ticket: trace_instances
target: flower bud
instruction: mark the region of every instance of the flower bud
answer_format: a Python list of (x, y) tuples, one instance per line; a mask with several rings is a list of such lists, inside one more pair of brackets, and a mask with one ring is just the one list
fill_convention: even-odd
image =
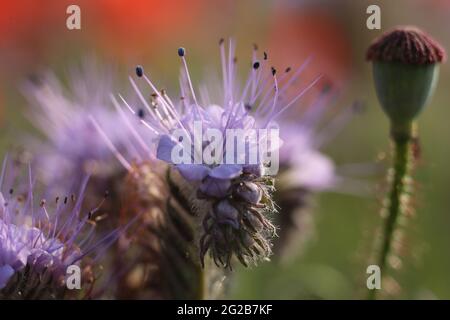
[(234, 229), (239, 229), (239, 223), (238, 219), (239, 215), (238, 210), (234, 207), (232, 206), (228, 200), (221, 200), (216, 204), (215, 209), (215, 213), (217, 217), (218, 222), (223, 224), (227, 224), (231, 225)]
[(261, 200), (262, 196), (262, 192), (260, 188), (257, 184), (250, 182), (244, 182), (241, 184), (236, 188), (235, 195), (240, 198), (250, 203), (255, 204), (259, 203)]

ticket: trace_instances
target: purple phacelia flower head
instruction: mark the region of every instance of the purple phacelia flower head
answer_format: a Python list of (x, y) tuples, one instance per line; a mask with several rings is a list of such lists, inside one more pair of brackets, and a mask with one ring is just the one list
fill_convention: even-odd
[[(279, 126), (277, 122), (297, 101), (319, 81), (320, 76), (304, 87), (293, 97), (288, 97), (288, 90), (303, 71), (306, 64), (292, 72), (290, 67), (280, 74), (274, 67), (270, 66), (268, 56), (265, 52), (259, 57), (255, 47), (248, 69), (249, 75), (243, 86), (239, 84), (237, 73), (237, 60), (234, 55), (235, 45), (230, 39), (228, 51), (222, 39), (220, 45), (223, 80), (219, 90), (221, 94), (215, 100), (204, 87), (200, 87), (198, 98), (187, 67), (186, 50), (181, 47), (178, 51), (182, 64), (181, 83), (181, 99), (170, 98), (165, 90), (158, 90), (141, 66), (136, 67), (137, 82), (130, 76), (130, 81), (140, 101), (139, 105), (132, 105), (121, 97), (122, 104), (140, 118), (141, 122), (154, 135), (156, 143), (156, 158), (165, 162), (175, 169), (180, 175), (181, 190), (193, 190), (188, 198), (202, 220), (203, 233), (200, 238), (200, 255), (202, 264), (207, 251), (218, 266), (231, 267), (231, 261), (234, 256), (244, 265), (269, 258), (272, 252), (271, 240), (277, 231), (270, 219), (276, 211), (271, 195), (274, 190), (273, 178), (278, 168), (278, 149), (281, 142), (278, 136)], [(152, 93), (143, 95), (141, 85), (148, 85)]]
[[(34, 76), (24, 85), (24, 94), (30, 104), (28, 114), (31, 121), (46, 137), (47, 141), (32, 141), (30, 148), (35, 155), (35, 161), (39, 175), (43, 177), (44, 181), (55, 186), (67, 184), (67, 180), (76, 172), (90, 175), (97, 182), (105, 181), (121, 173), (124, 169), (117, 164), (108, 147), (90, 119), (93, 117), (102, 123), (102, 129), (120, 151), (132, 157), (136, 152), (130, 142), (131, 137), (122, 116), (114, 109), (110, 96), (114, 90), (113, 73), (100, 67), (92, 59), (86, 61), (80, 69), (72, 69), (67, 90), (56, 77), (50, 73)], [(99, 190), (106, 188), (105, 183), (100, 183)]]
[[(44, 200), (38, 200), (30, 170), (29, 175), (23, 182), (16, 172), (19, 168), (9, 168), (6, 159), (3, 164), (0, 180), (0, 299), (48, 299), (74, 297), (79, 293), (87, 294), (92, 290), (95, 265), (104, 252), (117, 238), (121, 231), (115, 231), (102, 236), (96, 235), (95, 217), (98, 207), (86, 213), (81, 210), (87, 180), (85, 178), (77, 198), (74, 194), (68, 196), (56, 197), (52, 203), (48, 203)], [(69, 267), (79, 267), (81, 291), (72, 291), (67, 287), (66, 278)]]

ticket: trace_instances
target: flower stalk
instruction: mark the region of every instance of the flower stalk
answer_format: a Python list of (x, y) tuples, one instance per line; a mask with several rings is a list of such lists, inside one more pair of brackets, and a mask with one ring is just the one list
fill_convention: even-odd
[[(377, 263), (383, 275), (385, 270), (388, 258), (392, 250), (393, 242), (393, 236), (397, 228), (399, 217), (404, 214), (408, 207), (409, 193), (408, 183), (411, 171), (414, 165), (413, 150), (413, 142), (415, 137), (416, 127), (414, 123), (410, 123), (397, 132), (394, 127), (392, 131), (393, 155), (393, 165), (388, 172), (389, 190), (385, 203), (387, 203), (386, 209), (387, 217), (386, 215), (381, 235), (381, 239), (378, 259)], [(370, 290), (369, 299), (375, 299), (377, 290)]]
[[(380, 246), (376, 252), (379, 254), (377, 262), (380, 269), (382, 278), (386, 274), (385, 269), (393, 248), (394, 236), (399, 227), (398, 218), (408, 210), (409, 191), (408, 187), (410, 172), (413, 165), (413, 143), (417, 141), (415, 120), (431, 99), (438, 81), (439, 64), (445, 61), (446, 57), (445, 50), (430, 36), (418, 28), (408, 26), (396, 28), (384, 34), (373, 42), (367, 52), (367, 59), (373, 63), (373, 74), (377, 96), (383, 110), (389, 118), (391, 126), (391, 136), (393, 144), (393, 165), (388, 174), (389, 189), (383, 210), (387, 214), (382, 228)], [(375, 299), (377, 290), (370, 290), (369, 299)]]

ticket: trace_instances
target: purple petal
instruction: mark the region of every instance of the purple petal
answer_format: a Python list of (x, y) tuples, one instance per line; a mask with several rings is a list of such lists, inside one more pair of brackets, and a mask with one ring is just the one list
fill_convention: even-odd
[(237, 220), (239, 214), (237, 209), (227, 200), (220, 200), (215, 207), (215, 213), (217, 217), (221, 217), (223, 218)]
[(28, 258), (28, 264), (33, 265), (37, 272), (41, 272), (45, 269), (50, 267), (53, 263), (53, 256), (49, 253), (44, 250), (40, 249), (34, 249), (32, 253)]
[(233, 228), (237, 230), (239, 229), (239, 223), (235, 220), (223, 218), (220, 218), (216, 221), (220, 224), (226, 224), (230, 225)]
[(191, 181), (200, 181), (204, 179), (210, 172), (211, 171), (209, 167), (199, 164), (180, 164), (176, 166), (180, 173), (186, 180)]
[(260, 177), (264, 175), (264, 166), (261, 164), (255, 164), (253, 165), (247, 165), (244, 167), (243, 168), (243, 172), (247, 174), (252, 174), (256, 176), (256, 177)]
[(259, 188), (257, 184), (250, 182), (245, 182), (238, 186), (238, 187), (236, 191), (236, 195), (241, 198), (248, 202), (255, 204), (258, 204), (261, 200), (262, 196), (262, 192), (260, 188)]
[(314, 191), (322, 191), (333, 187), (336, 182), (335, 164), (326, 156), (318, 152), (312, 150), (295, 156), (292, 162), (292, 170), (286, 181), (287, 184), (294, 187), (299, 186), (305, 187)]
[(242, 165), (240, 165), (222, 164), (212, 169), (211, 173), (209, 175), (214, 178), (221, 179), (232, 179), (237, 177), (241, 175), (242, 171)]
[(229, 188), (231, 184), (230, 180), (217, 179), (209, 177), (207, 177), (204, 182), (200, 185), (200, 191), (205, 194), (214, 197), (218, 197), (218, 198), (226, 196)]
[(239, 215), (238, 211), (235, 207), (230, 204), (228, 200), (222, 200), (216, 205), (215, 209), (215, 213), (217, 221), (222, 224), (227, 224), (231, 225), (234, 229), (239, 229), (239, 224), (238, 219)]
[(13, 268), (9, 265), (5, 265), (0, 267), (0, 289), (3, 289), (7, 284), (9, 280), (14, 273), (15, 272)]
[(168, 163), (172, 163), (172, 159), (171, 154), (172, 154), (172, 150), (177, 143), (171, 139), (171, 137), (167, 135), (162, 135), (158, 143), (157, 150), (157, 158), (164, 161)]

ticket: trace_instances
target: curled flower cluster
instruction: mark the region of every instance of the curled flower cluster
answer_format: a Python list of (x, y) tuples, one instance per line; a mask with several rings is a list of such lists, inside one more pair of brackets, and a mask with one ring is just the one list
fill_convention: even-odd
[[(124, 168), (118, 164), (110, 150), (92, 122), (90, 117), (95, 117), (102, 125), (102, 129), (118, 150), (132, 158), (137, 157), (138, 152), (130, 142), (133, 138), (124, 121), (132, 121), (132, 115), (127, 113), (123, 115), (115, 109), (111, 102), (110, 95), (115, 89), (113, 73), (110, 69), (100, 67), (94, 59), (90, 58), (83, 62), (80, 68), (70, 70), (67, 88), (50, 72), (36, 74), (27, 81), (23, 87), (23, 92), (29, 103), (27, 114), (31, 122), (47, 139), (44, 142), (33, 137), (28, 145), (33, 155), (34, 165), (39, 180), (52, 187), (54, 193), (65, 193), (68, 185), (81, 186), (83, 175), (90, 175), (90, 181), (86, 198), (86, 207), (94, 206), (100, 201), (104, 190), (109, 190), (113, 196), (108, 198), (101, 210), (103, 216), (109, 216), (113, 222), (117, 216), (114, 212), (119, 203), (116, 201), (120, 192), (119, 182), (126, 174)], [(140, 133), (145, 137), (145, 132)]]
[(269, 241), (276, 233), (276, 229), (268, 217), (276, 211), (271, 196), (273, 189), (273, 184), (269, 179), (249, 173), (243, 174), (233, 181), (227, 191), (227, 195), (213, 202), (210, 210), (203, 219), (204, 233), (200, 241), (200, 254), (203, 259), (208, 249), (212, 250), (211, 255), (215, 262), (226, 267), (231, 265), (231, 260), (233, 253), (243, 265), (247, 266), (250, 261), (256, 261), (260, 259), (268, 259), (272, 252), (272, 245)]
[[(205, 255), (209, 252), (217, 266), (230, 267), (233, 255), (244, 265), (269, 258), (272, 253), (272, 239), (276, 234), (276, 229), (271, 220), (276, 211), (271, 195), (274, 190), (273, 176), (266, 173), (270, 164), (260, 156), (255, 164), (238, 151), (230, 157), (239, 160), (231, 164), (226, 161), (226, 152), (218, 157), (219, 161), (212, 164), (194, 162), (195, 154), (202, 154), (214, 142), (210, 138), (200, 144), (194, 143), (194, 149), (186, 148), (177, 134), (181, 130), (184, 134), (184, 139), (195, 141), (196, 124), (201, 123), (202, 129), (216, 129), (223, 133), (230, 129), (240, 130), (241, 140), (249, 136), (251, 130), (278, 128), (277, 120), (320, 80), (319, 76), (289, 101), (284, 101), (287, 90), (301, 73), (305, 66), (301, 67), (290, 76), (291, 68), (287, 68), (281, 76), (277, 76), (277, 70), (269, 65), (268, 55), (264, 52), (260, 61), (257, 57), (257, 47), (254, 50), (247, 81), (241, 89), (237, 84), (237, 64), (234, 54), (234, 42), (230, 40), (228, 56), (223, 39), (220, 43), (223, 79), (222, 101), (211, 102), (209, 94), (203, 89), (202, 99), (198, 100), (192, 84), (185, 56), (185, 49), (181, 48), (178, 51), (183, 67), (180, 80), (182, 99), (170, 99), (165, 90), (159, 91), (140, 65), (136, 69), (136, 75), (153, 90), (151, 102), (146, 101), (137, 81), (130, 77), (130, 81), (140, 100), (141, 106), (132, 106), (121, 97), (123, 104), (141, 119), (141, 123), (155, 135), (157, 143), (156, 158), (165, 162), (176, 168), (183, 180), (179, 182), (187, 192), (186, 198), (190, 199), (190, 205), (201, 219), (202, 231), (199, 241), (200, 258), (203, 264)], [(174, 149), (191, 154), (190, 163), (176, 163), (173, 158)], [(245, 151), (257, 149), (263, 144), (262, 140), (245, 143)], [(269, 152), (278, 152), (275, 141), (271, 139)]]
[[(73, 77), (71, 89), (75, 94), (69, 95), (51, 75), (28, 83), (25, 91), (34, 108), (30, 113), (34, 124), (42, 130), (49, 139), (47, 144), (32, 148), (37, 155), (38, 168), (44, 172), (57, 168), (52, 176), (43, 176), (46, 183), (58, 190), (65, 190), (66, 182), (75, 171), (92, 175), (87, 196), (106, 189), (112, 190), (110, 200), (100, 200), (108, 205), (108, 212), (114, 223), (127, 227), (134, 219), (140, 221), (126, 232), (115, 232), (107, 238), (108, 244), (118, 237), (118, 247), (109, 256), (119, 274), (114, 280), (115, 296), (123, 298), (195, 298), (218, 295), (204, 292), (205, 266), (214, 282), (207, 290), (219, 293), (220, 276), (209, 267), (213, 262), (219, 269), (231, 269), (235, 259), (245, 266), (270, 259), (274, 249), (274, 240), (278, 233), (282, 236), (289, 227), (282, 221), (288, 221), (292, 212), (305, 204), (304, 195), (334, 187), (338, 180), (333, 162), (317, 150), (326, 138), (315, 130), (329, 102), (325, 98), (308, 108), (301, 121), (289, 121), (299, 116), (292, 110), (309, 91), (314, 90), (321, 77), (317, 77), (298, 90), (293, 88), (309, 61), (295, 70), (289, 67), (282, 72), (270, 65), (268, 54), (255, 47), (248, 68), (249, 75), (243, 86), (239, 84), (234, 42), (230, 40), (228, 49), (222, 39), (219, 44), (222, 68), (222, 85), (211, 88), (200, 86), (198, 99), (187, 65), (185, 48), (177, 50), (182, 63), (180, 98), (169, 97), (167, 91), (158, 89), (141, 66), (136, 67), (136, 78), (129, 77), (135, 96), (131, 99), (111, 94), (113, 87), (92, 64), (84, 68), (84, 74)], [(96, 217), (81, 215), (97, 198), (80, 201), (66, 214), (84, 226), (97, 221), (99, 208), (95, 208)], [(223, 147), (244, 141), (243, 147), (210, 152), (214, 162), (196, 159), (198, 155), (205, 155), (218, 141), (207, 133), (198, 137), (198, 128), (202, 133), (212, 129), (222, 134)], [(82, 263), (87, 254), (75, 240), (84, 236), (81, 225), (71, 232), (70, 244), (77, 248)], [(329, 137), (349, 118), (346, 113), (330, 123)], [(252, 139), (254, 132), (280, 132), (280, 136)], [(32, 224), (33, 229), (61, 224), (50, 216), (45, 223)], [(285, 208), (284, 195), (296, 197), (294, 208)], [(275, 178), (279, 164), (282, 186), (276, 190)], [(84, 190), (87, 184), (77, 176), (73, 184)], [(43, 243), (48, 243), (56, 235), (43, 232)], [(63, 248), (68, 248), (66, 238), (56, 237)], [(187, 155), (182, 162), (174, 160), (174, 154)], [(275, 200), (279, 200), (283, 212), (279, 213)], [(235, 136), (226, 135), (229, 130), (239, 133)], [(249, 154), (258, 150), (258, 154), (255, 159)], [(55, 253), (54, 261), (63, 259)], [(62, 262), (61, 271), (68, 266)], [(60, 204), (56, 203), (57, 217)], [(279, 232), (276, 225), (285, 228)], [(122, 166), (118, 166), (115, 157)]]
[(95, 263), (102, 256), (104, 252), (117, 238), (119, 231), (115, 231), (100, 237), (95, 233), (96, 225), (93, 218), (99, 208), (95, 208), (87, 213), (82, 212), (83, 191), (88, 179), (84, 179), (84, 185), (78, 198), (73, 194), (62, 198), (56, 197), (54, 204), (47, 204), (45, 200), (41, 200), (37, 208), (35, 203), (36, 196), (30, 172), (29, 183), (20, 184), (16, 190), (5, 186), (11, 185), (14, 180), (13, 170), (9, 171), (5, 159), (0, 180), (1, 189), (0, 196), (0, 297), (7, 299), (58, 299), (71, 297), (71, 292), (66, 285), (66, 274), (69, 266), (77, 266), (82, 270), (80, 282), (85, 287), (83, 291), (86, 296), (90, 294), (89, 290), (95, 281)]

